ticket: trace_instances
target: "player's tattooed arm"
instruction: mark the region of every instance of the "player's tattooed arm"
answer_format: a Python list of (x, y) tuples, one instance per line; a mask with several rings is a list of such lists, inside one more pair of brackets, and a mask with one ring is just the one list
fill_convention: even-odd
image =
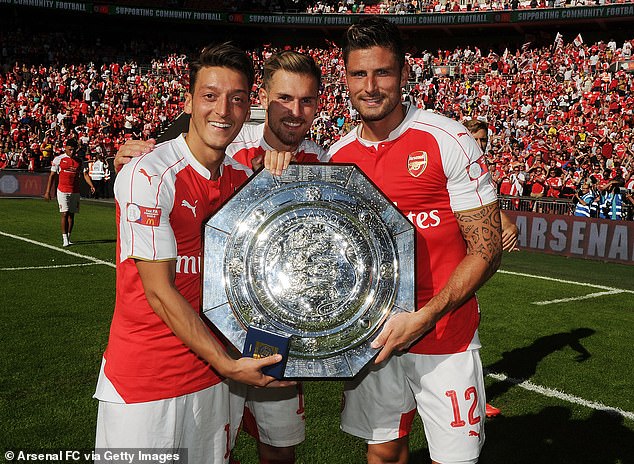
[(476, 256), (482, 258), (489, 266), (489, 272), (486, 278), (490, 277), (497, 269), (500, 263), (502, 253), (501, 222), (499, 209), (496, 203), (493, 203), (474, 210), (456, 212), (455, 215), (467, 246), (467, 254), (471, 256)]
[(411, 313), (399, 313), (388, 320), (380, 334), (371, 345), (375, 348), (383, 347), (374, 363), (380, 363), (394, 352), (406, 349), (433, 327), (444, 315), (460, 306), (478, 290), (498, 268), (502, 252), (502, 246), (499, 210), (496, 203), (468, 211), (455, 212), (455, 215), (467, 246), (467, 254), (454, 270), (443, 288), (418, 311)]

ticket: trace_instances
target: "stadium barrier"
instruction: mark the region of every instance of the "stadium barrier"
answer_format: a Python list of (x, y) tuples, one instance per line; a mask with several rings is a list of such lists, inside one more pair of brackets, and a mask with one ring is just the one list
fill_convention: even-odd
[[(203, 9), (185, 9), (156, 6), (134, 6), (75, 1), (71, 2), (55, 0), (1, 0), (0, 5), (27, 8), (37, 8), (62, 11), (80, 14), (107, 15), (113, 17), (146, 18), (192, 23), (225, 24), (263, 27), (347, 27), (357, 22), (362, 15), (356, 14), (318, 14), (300, 13), (294, 14), (270, 12), (261, 13), (216, 11), (207, 11)], [(435, 12), (412, 14), (384, 14), (387, 19), (398, 26), (407, 27), (429, 27), (456, 28), (467, 26), (507, 25), (512, 24), (538, 25), (545, 22), (553, 22), (572, 25), (581, 20), (625, 19), (634, 17), (634, 5), (630, 2), (589, 6), (579, 6), (564, 8), (532, 8), (513, 10), (492, 10), (449, 12)]]
[(0, 197), (42, 197), (46, 189), (49, 173), (35, 173), (22, 170), (16, 170), (9, 169), (0, 171)]
[[(43, 197), (46, 189), (50, 171), (30, 172), (26, 170), (10, 169), (0, 170), (0, 197), (11, 197), (15, 198), (26, 197)], [(88, 185), (84, 179), (83, 175), (80, 175), (80, 194), (82, 198), (91, 198), (91, 193)], [(106, 183), (106, 190), (109, 198), (113, 198), (113, 192), (114, 176)], [(111, 172), (113, 172), (113, 158), (108, 158), (107, 162), (109, 163)]]
[(529, 211), (507, 210), (507, 214), (515, 223), (519, 229), (518, 246), (521, 249), (559, 255), (628, 264), (634, 264), (634, 221), (616, 221), (581, 217), (539, 213)]
[(499, 195), (500, 208), (505, 210), (528, 211), (541, 212), (559, 215), (573, 215), (575, 206), (571, 199), (540, 198), (509, 196)]
[[(572, 199), (538, 198), (526, 197), (506, 196), (500, 195), (499, 200), (500, 208), (504, 210), (527, 211), (558, 215), (574, 215), (575, 208), (576, 206)], [(626, 220), (633, 220), (634, 216), (634, 206), (625, 201), (622, 204), (622, 218)]]

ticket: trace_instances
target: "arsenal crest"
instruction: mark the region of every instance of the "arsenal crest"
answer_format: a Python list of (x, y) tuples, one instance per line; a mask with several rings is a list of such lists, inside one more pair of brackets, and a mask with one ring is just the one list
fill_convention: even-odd
[(418, 151), (412, 153), (408, 155), (407, 163), (407, 167), (410, 174), (414, 177), (419, 177), (425, 170), (427, 166), (428, 160), (428, 154), (424, 151)]

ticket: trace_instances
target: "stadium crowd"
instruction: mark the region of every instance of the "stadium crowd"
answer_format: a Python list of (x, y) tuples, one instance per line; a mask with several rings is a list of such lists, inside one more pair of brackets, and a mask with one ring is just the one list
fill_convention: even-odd
[[(586, 45), (579, 35), (573, 43), (565, 44), (559, 39), (553, 46), (535, 48), (527, 44), (517, 50), (498, 53), (467, 47), (451, 50), (425, 51), (408, 56), (411, 68), (410, 81), (403, 98), (420, 107), (441, 113), (461, 121), (477, 117), (488, 124), (490, 141), (487, 155), (491, 171), (502, 195), (537, 198), (544, 197), (573, 199), (584, 183), (600, 192), (620, 195), (619, 202), (631, 202), (632, 197), (620, 188), (634, 189), (634, 74), (616, 69), (615, 62), (631, 59), (634, 40), (618, 44), (613, 40)], [(78, 140), (82, 157), (110, 156), (130, 137), (155, 137), (182, 111), (187, 79), (187, 55), (167, 54), (146, 44), (134, 42), (125, 48), (126, 55), (104, 60), (105, 46), (97, 57), (76, 46), (48, 48), (47, 43), (64, 43), (60, 37), (36, 37), (30, 41), (5, 43), (2, 52), (0, 134), (0, 168), (46, 169), (70, 137)], [(310, 54), (321, 67), (324, 75), (321, 107), (310, 133), (312, 139), (326, 147), (348, 132), (357, 119), (349, 104), (339, 47), (330, 42), (328, 48), (298, 47), (299, 51)], [(259, 84), (263, 62), (276, 49), (266, 45), (249, 52), (256, 66), (255, 90)], [(28, 55), (40, 59), (39, 63), (9, 60)], [(132, 56), (155, 56), (142, 63), (135, 61)], [(600, 214), (602, 200), (598, 200), (595, 214)], [(252, 105), (258, 105), (256, 91), (252, 95)]]
[(365, 2), (361, 0), (319, 0), (309, 4), (306, 8), (306, 13), (319, 14), (329, 13), (346, 14), (410, 14), (479, 11), (495, 11), (515, 9), (540, 8), (557, 8), (567, 6), (596, 6), (614, 3), (622, 3), (621, 1), (611, 0), (488, 0), (481, 1), (475, 0), (462, 1), (456, 0), (387, 0), (380, 2)]
[(160, 2), (152, 0), (134, 0), (130, 3), (136, 5), (169, 8), (200, 9), (210, 11), (296, 13), (301, 12), (312, 14), (411, 14), (478, 11), (495, 11), (515, 9), (572, 7), (581, 6), (601, 6), (614, 3), (626, 3), (626, 0), (382, 0), (245, 0), (230, 1), (226, 0), (164, 0)]

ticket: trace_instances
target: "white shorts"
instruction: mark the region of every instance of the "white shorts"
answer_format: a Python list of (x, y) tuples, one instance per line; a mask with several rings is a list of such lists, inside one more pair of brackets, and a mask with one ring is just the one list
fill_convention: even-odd
[(145, 448), (171, 450), (176, 449), (187, 449), (187, 463), (192, 464), (207, 464), (228, 463), (230, 453), (231, 431), (229, 404), (229, 387), (225, 381), (204, 390), (174, 398), (141, 403), (124, 404), (99, 401), (95, 449)]
[(406, 436), (410, 433), (416, 409), (422, 418), (431, 458), (444, 464), (455, 463), (476, 463), (485, 438), (484, 431), (485, 409), (486, 400), (482, 368), (478, 349), (450, 355), (425, 355), (405, 353), (393, 356), (379, 366), (373, 366), (367, 374), (352, 382), (346, 382), (344, 394), (344, 408), (341, 415), (341, 430), (364, 439), (369, 443), (382, 443)]
[[(233, 383), (231, 387), (231, 397), (232, 424), (239, 424), (239, 420), (235, 414), (240, 414), (244, 411), (242, 425), (244, 430), (260, 442), (276, 447), (285, 447), (297, 445), (305, 440), (305, 425), (304, 398), (301, 383), (295, 386), (280, 388), (259, 388)], [(237, 435), (238, 430), (234, 430), (232, 434)]]
[(80, 195), (79, 193), (69, 193), (61, 192), (57, 189), (57, 199), (59, 207), (59, 211), (62, 212), (75, 213), (79, 211)]

